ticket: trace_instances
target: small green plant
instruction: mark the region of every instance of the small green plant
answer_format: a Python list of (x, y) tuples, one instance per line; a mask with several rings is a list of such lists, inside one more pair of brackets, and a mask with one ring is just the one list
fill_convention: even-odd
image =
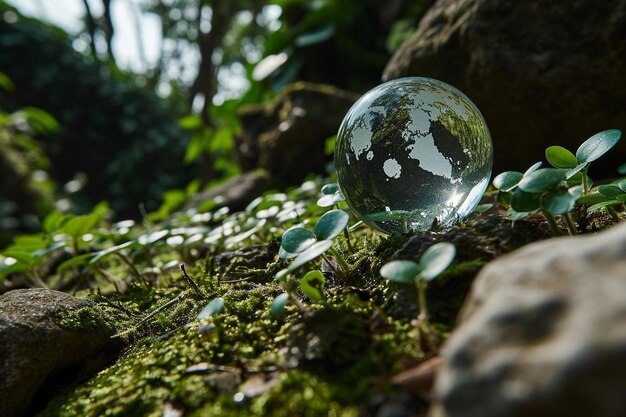
[(411, 284), (415, 285), (417, 290), (420, 310), (418, 318), (420, 322), (427, 323), (429, 319), (426, 296), (427, 285), (436, 278), (450, 265), (454, 258), (456, 253), (456, 249), (454, 245), (446, 242), (442, 242), (433, 245), (424, 252), (420, 258), (418, 263), (408, 260), (395, 260), (387, 263), (381, 268), (380, 273), (382, 277), (391, 281), (403, 284)]
[[(333, 246), (332, 240), (346, 229), (349, 219), (349, 215), (341, 210), (335, 209), (329, 211), (319, 218), (312, 231), (300, 226), (293, 227), (289, 229), (283, 234), (279, 251), (279, 256), (284, 259), (294, 259), (287, 269), (291, 272), (305, 264), (315, 259), (320, 256), (325, 257), (325, 252), (330, 251), (338, 262), (344, 272), (348, 272), (350, 268), (343, 256)], [(329, 265), (335, 265), (326, 258), (325, 259)]]
[(391, 281), (403, 284), (412, 284), (416, 286), (418, 296), (419, 308), (419, 314), (417, 318), (414, 322), (415, 330), (421, 347), (424, 352), (429, 352), (434, 350), (437, 343), (437, 338), (429, 322), (429, 317), (427, 305), (426, 292), (428, 284), (440, 275), (450, 264), (453, 260), (456, 254), (456, 250), (454, 245), (446, 242), (442, 242), (433, 245), (424, 252), (417, 263), (409, 260), (397, 260), (389, 262), (382, 267), (380, 271), (381, 276)]
[(513, 220), (518, 220), (539, 211), (544, 215), (553, 231), (557, 234), (561, 233), (554, 215), (562, 216), (571, 234), (575, 234), (577, 230), (576, 224), (570, 213), (577, 204), (605, 204), (592, 208), (597, 209), (615, 204), (606, 202), (624, 193), (618, 185), (604, 188), (602, 192), (591, 193), (592, 181), (587, 174), (590, 163), (598, 159), (618, 142), (622, 132), (614, 129), (601, 132), (591, 137), (580, 146), (575, 155), (563, 147), (551, 146), (546, 151), (546, 157), (553, 168), (540, 168), (541, 163), (535, 164), (524, 173), (513, 171), (504, 172), (494, 178), (494, 187), (499, 190), (498, 201), (509, 206), (509, 217)]

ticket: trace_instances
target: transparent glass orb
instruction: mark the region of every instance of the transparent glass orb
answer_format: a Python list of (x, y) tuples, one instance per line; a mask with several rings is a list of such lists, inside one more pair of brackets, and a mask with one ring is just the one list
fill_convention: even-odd
[(448, 226), (470, 214), (479, 202), (489, 182), (492, 165), (492, 141), (483, 116), (470, 99), (454, 87), (434, 79), (412, 77), (389, 81), (369, 91), (352, 106), (341, 123), (336, 140), (335, 159), (338, 182), (350, 207), (364, 222), (385, 233), (402, 233), (429, 229), (434, 224)]

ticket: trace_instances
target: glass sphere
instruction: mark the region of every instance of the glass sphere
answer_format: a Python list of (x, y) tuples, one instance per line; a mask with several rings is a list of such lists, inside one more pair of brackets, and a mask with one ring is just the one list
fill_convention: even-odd
[(429, 229), (435, 224), (448, 226), (470, 214), (479, 202), (489, 183), (492, 165), (492, 141), (483, 116), (471, 100), (456, 88), (435, 79), (412, 77), (389, 81), (369, 91), (352, 106), (341, 123), (336, 140), (335, 161), (338, 182), (348, 204), (358, 217), (371, 226), (385, 233), (403, 233)]

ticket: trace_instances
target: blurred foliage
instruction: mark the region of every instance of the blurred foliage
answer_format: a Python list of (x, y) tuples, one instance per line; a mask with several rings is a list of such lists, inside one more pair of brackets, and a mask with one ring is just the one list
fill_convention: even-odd
[[(87, 180), (81, 195), (84, 199), (84, 207), (106, 199), (117, 213), (124, 216), (137, 217), (139, 204), (144, 202), (149, 209), (157, 208), (163, 191), (188, 183), (192, 176), (192, 170), (181, 166), (187, 143), (187, 135), (177, 124), (177, 111), (150, 91), (133, 84), (132, 79), (123, 76), (109, 65), (95, 62), (73, 50), (69, 38), (61, 31), (36, 20), (23, 17), (12, 11), (17, 18), (10, 23), (0, 18), (0, 68), (15, 85), (15, 93), (0, 98), (0, 106), (10, 112), (26, 106), (39, 107), (53, 115), (63, 128), (55, 137), (40, 135), (41, 145), (51, 161), (51, 176), (60, 183), (66, 183), (74, 179), (77, 173), (85, 173)], [(0, 2), (0, 13), (11, 9), (5, 3)]]
[[(25, 107), (10, 114), (0, 109), (0, 175), (0, 247), (6, 245), (14, 233), (19, 230), (31, 230), (37, 227), (37, 216), (51, 209), (53, 200), (54, 183), (49, 177), (47, 171), (50, 167), (50, 161), (44, 153), (35, 138), (36, 134), (49, 134), (58, 131), (59, 126), (56, 120), (43, 110), (31, 107)], [(0, 71), (0, 98), (6, 93), (14, 90), (14, 85), (8, 76)]]
[[(149, 64), (142, 46), (139, 51), (144, 70), (139, 73), (121, 71), (111, 48), (116, 29), (111, 18), (111, 0), (102, 0), (102, 13), (98, 17), (85, 1), (84, 28), (71, 36), (58, 28), (35, 19), (22, 16), (15, 8), (0, 0), (0, 85), (5, 91), (0, 97), (0, 107), (10, 115), (20, 110), (37, 108), (49, 113), (61, 128), (53, 130), (33, 130), (28, 149), (13, 143), (14, 153), (20, 151), (37, 179), (46, 171), (46, 203), (25, 211), (42, 216), (51, 206), (52, 197), (57, 200), (56, 208), (64, 211), (85, 212), (97, 202), (107, 200), (116, 216), (138, 218), (143, 203), (146, 213), (165, 207), (172, 211), (177, 196), (188, 195), (190, 188), (182, 188), (196, 177), (201, 181), (190, 189), (202, 189), (240, 172), (234, 156), (234, 137), (241, 128), (237, 113), (242, 104), (267, 102), (289, 83), (300, 80), (329, 84), (361, 93), (379, 82), (381, 72), (392, 51), (411, 34), (432, 0), (319, 0), (250, 0), (234, 2), (211, 0), (142, 0), (131, 7), (139, 44), (143, 43), (140, 14), (156, 16), (161, 25), (160, 55), (155, 64)], [(35, 147), (45, 166), (31, 161)], [(22, 206), (12, 203), (5, 207), (22, 212)], [(58, 184), (54, 195), (51, 180)]]

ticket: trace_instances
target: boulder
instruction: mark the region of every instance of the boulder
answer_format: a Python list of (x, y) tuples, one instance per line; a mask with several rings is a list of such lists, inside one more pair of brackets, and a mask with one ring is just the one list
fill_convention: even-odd
[(257, 166), (271, 173), (273, 178), (283, 185), (299, 185), (306, 176), (311, 173), (326, 174), (326, 166), (332, 159), (332, 155), (325, 154), (325, 140), (336, 134), (343, 117), (359, 96), (330, 86), (299, 82), (284, 89), (278, 97), (270, 104), (243, 107), (239, 114), (242, 125), (242, 131), (236, 138), (238, 160), (245, 171)]
[(59, 389), (62, 383), (71, 383), (72, 379), (83, 371), (87, 359), (112, 346), (111, 337), (114, 329), (93, 303), (87, 300), (79, 299), (62, 292), (42, 289), (21, 289), (8, 292), (0, 296), (0, 416), (7, 417), (19, 416), (26, 412), (32, 413), (37, 410), (28, 407), (38, 390), (40, 395), (37, 399), (40, 407), (44, 405), (45, 397), (50, 395), (39, 391), (45, 386), (50, 390)]
[(443, 366), (437, 378), (435, 390), (436, 404), (431, 415), (453, 417), (518, 417), (589, 416), (620, 417), (626, 414), (626, 286), (626, 223), (596, 235), (581, 237), (565, 237), (534, 243), (490, 263), (478, 275), (460, 315), (460, 323), (442, 350)]
[[(467, 94), (483, 112), (494, 139), (494, 172), (513, 169), (523, 170), (536, 161), (542, 159), (544, 149), (550, 145), (560, 145), (575, 151), (579, 144), (596, 132), (612, 128), (626, 130), (626, 84), (623, 79), (626, 69), (626, 0), (597, 2), (593, 0), (557, 1), (548, 0), (526, 1), (491, 0), (438, 0), (422, 19), (416, 32), (393, 56), (384, 71), (383, 80), (407, 76), (422, 76), (440, 79), (455, 86)], [(607, 163), (594, 167), (597, 173), (614, 175), (618, 164), (623, 163), (626, 155), (626, 140), (603, 159)]]

